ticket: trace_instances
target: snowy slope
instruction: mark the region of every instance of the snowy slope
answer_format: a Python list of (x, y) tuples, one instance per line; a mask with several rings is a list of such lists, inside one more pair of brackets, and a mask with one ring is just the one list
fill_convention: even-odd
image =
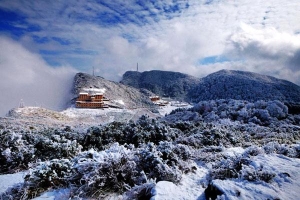
[(18, 172), (20, 173), (10, 174), (0, 175), (0, 193), (2, 193), (6, 191), (9, 187), (11, 187), (16, 184), (21, 183), (25, 180), (23, 179), (25, 174), (27, 173), (25, 172)]
[(232, 99), (252, 101), (263, 100), (279, 100), (285, 102), (300, 103), (300, 87), (294, 83), (284, 80), (279, 79), (272, 77), (250, 72), (229, 70), (222, 70), (211, 74), (201, 79), (201, 81), (194, 90), (190, 90), (188, 95), (191, 100), (196, 103), (200, 101), (206, 100), (227, 99)]
[(270, 155), (259, 155), (253, 158), (252, 166), (255, 168), (263, 167), (266, 170), (271, 171), (277, 175), (272, 182), (268, 184), (264, 182), (251, 182), (243, 180), (236, 179), (228, 180), (213, 180), (212, 184), (223, 192), (225, 197), (230, 200), (238, 200), (242, 199), (247, 200), (254, 199), (252, 200), (279, 199), (299, 199), (300, 180), (300, 173), (299, 169), (300, 165), (300, 159), (290, 158), (280, 155), (272, 154)]

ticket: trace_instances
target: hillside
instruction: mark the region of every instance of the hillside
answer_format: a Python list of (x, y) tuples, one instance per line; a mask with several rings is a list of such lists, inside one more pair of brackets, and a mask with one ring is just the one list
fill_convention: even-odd
[(285, 80), (279, 79), (272, 77), (250, 72), (229, 70), (222, 70), (211, 74), (203, 78), (195, 89), (189, 92), (189, 96), (194, 102), (198, 102), (204, 100), (229, 99), (246, 100), (250, 101), (263, 100), (278, 100), (286, 102), (300, 102), (300, 87), (297, 85)]
[(105, 97), (111, 100), (110, 103), (114, 103), (123, 102), (126, 108), (135, 107), (148, 107), (153, 105), (150, 100), (148, 96), (152, 94), (147, 94), (147, 92), (144, 92), (132, 87), (127, 86), (123, 84), (110, 81), (98, 76), (93, 76), (88, 74), (82, 73), (77, 73), (74, 78), (74, 83), (73, 90), (74, 98), (76, 98), (81, 91), (85, 88), (90, 88), (90, 87), (99, 89), (104, 88), (105, 90)]
[(139, 72), (133, 71), (127, 71), (123, 76), (121, 83), (127, 85), (137, 88), (143, 88), (148, 90), (160, 96), (169, 97), (180, 100), (186, 100), (186, 94), (196, 85), (200, 82), (199, 79), (189, 75), (177, 72), (153, 70), (154, 71)]

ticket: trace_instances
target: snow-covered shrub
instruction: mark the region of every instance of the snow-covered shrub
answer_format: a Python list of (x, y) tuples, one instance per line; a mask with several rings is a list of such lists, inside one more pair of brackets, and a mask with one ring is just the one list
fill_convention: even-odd
[(228, 178), (238, 178), (239, 172), (241, 169), (241, 164), (242, 166), (241, 159), (239, 158), (229, 158), (227, 159), (221, 160), (216, 162), (212, 167), (209, 174), (212, 180), (213, 179), (219, 179), (224, 180)]
[(262, 171), (258, 171), (258, 176), (260, 181), (261, 180), (265, 182), (270, 183), (276, 175), (276, 173), (266, 170), (260, 170)]
[(204, 146), (209, 145), (220, 145), (222, 144), (225, 139), (226, 141), (226, 133), (218, 129), (213, 129), (210, 131), (204, 131), (203, 134), (204, 138), (203, 136), (202, 142)]
[(276, 153), (278, 148), (279, 148), (279, 143), (277, 142), (271, 142), (267, 143), (267, 144), (263, 146), (263, 148), (266, 154)]
[(63, 137), (56, 136), (58, 137), (54, 138), (59, 140), (57, 142), (47, 137), (38, 137), (37, 141), (34, 146), (35, 150), (35, 155), (43, 160), (53, 159), (68, 158), (73, 157), (78, 154), (81, 150), (82, 148), (80, 144), (75, 140), (71, 141)]
[[(148, 178), (156, 179), (156, 181), (168, 181), (172, 182), (177, 183), (181, 180), (182, 173), (177, 166), (172, 163), (167, 164), (167, 160), (163, 160), (162, 156), (164, 156), (162, 154), (156, 147), (153, 143), (148, 143), (146, 146), (146, 144), (141, 146), (138, 150), (136, 154), (138, 156), (139, 162), (139, 166), (146, 174)], [(169, 150), (165, 150), (166, 153)]]
[(219, 125), (215, 125), (208, 123), (201, 123), (201, 125), (195, 125), (198, 123), (194, 121), (194, 125), (191, 125), (186, 128), (189, 131), (185, 131), (179, 138), (175, 140), (176, 142), (197, 148), (199, 148), (209, 146), (216, 146), (220, 145), (227, 146), (235, 146), (239, 144), (242, 144), (246, 135), (246, 134), (241, 131), (242, 127), (242, 126), (223, 125), (223, 124)]
[(176, 139), (180, 133), (177, 129), (171, 129), (167, 124), (150, 118), (143, 116), (135, 123), (130, 121), (128, 124), (118, 122), (114, 122), (104, 126), (97, 127), (93, 127), (89, 129), (84, 139), (82, 146), (83, 146), (86, 151), (90, 148), (94, 148), (96, 150), (103, 150), (112, 143), (117, 142), (120, 144), (133, 144), (137, 147), (144, 143), (152, 142), (157, 144), (161, 141), (172, 141)]
[(190, 159), (192, 154), (190, 149), (188, 146), (181, 144), (173, 144), (170, 142), (160, 142), (158, 146), (157, 145), (157, 150), (162, 153), (161, 157), (166, 164), (170, 166), (178, 166), (178, 167), (182, 172), (186, 173), (190, 171), (192, 171), (193, 166), (189, 164), (188, 160)]
[(24, 140), (23, 134), (21, 133), (12, 132), (8, 131), (5, 131), (1, 133), (0, 154), (0, 173), (8, 173), (6, 172), (12, 173), (17, 170), (27, 169), (29, 163), (33, 160), (34, 160), (34, 150), (33, 145)]
[(41, 131), (35, 131), (35, 130), (15, 132), (13, 131), (0, 131), (0, 138), (2, 142), (0, 144), (0, 173), (11, 173), (17, 170), (23, 170), (28, 169), (29, 164), (37, 161), (38, 159), (43, 161), (51, 159), (69, 158), (74, 156), (80, 152), (82, 147), (77, 139), (81, 140), (81, 135), (69, 132), (65, 132), (64, 129), (61, 130), (49, 128), (45, 128), (45, 130)]
[[(181, 178), (182, 173), (176, 164), (167, 165), (167, 160), (161, 158), (162, 154), (153, 143), (149, 144), (137, 149), (132, 145), (128, 145), (128, 149), (116, 143), (106, 150), (99, 152), (92, 150), (82, 152), (71, 160), (67, 159), (58, 159), (41, 162), (26, 175), (24, 185), (9, 191), (4, 195), (13, 197), (13, 199), (22, 195), (31, 198), (51, 188), (56, 188), (71, 187), (73, 197), (91, 197), (99, 198), (107, 192), (111, 192), (122, 193), (129, 190), (127, 196), (145, 197), (149, 197), (154, 182), (150, 180), (158, 181), (163, 180), (170, 181), (178, 183)], [(180, 157), (188, 157), (188, 150), (182, 145), (172, 147), (178, 155), (177, 165), (181, 165)], [(167, 145), (162, 144), (161, 149), (168, 149)]]
[(198, 126), (195, 123), (187, 121), (183, 121), (179, 120), (181, 121), (177, 121), (169, 125), (171, 126), (171, 127), (179, 130), (185, 133), (186, 136), (186, 133), (190, 132)]
[(39, 164), (35, 169), (30, 171), (24, 178), (27, 195), (33, 197), (37, 194), (47, 190), (47, 189), (52, 188), (56, 188), (63, 187), (67, 186), (69, 180), (71, 175), (72, 175), (72, 169), (71, 171), (72, 163), (67, 159), (63, 159), (61, 160), (56, 159), (48, 161), (39, 163)]
[(257, 146), (250, 146), (252, 147), (248, 147), (247, 150), (246, 148), (243, 154), (244, 157), (247, 157), (256, 156), (260, 154), (263, 154), (264, 152), (265, 151)]
[(175, 141), (178, 143), (182, 144), (196, 148), (199, 148), (203, 146), (202, 141), (202, 134), (194, 134), (190, 136), (184, 136), (180, 137)]
[(24, 182), (13, 186), (6, 191), (0, 195), (0, 199), (6, 199), (10, 200), (17, 199), (31, 199), (39, 195), (50, 188), (54, 189), (57, 188), (64, 187), (68, 186), (68, 182), (72, 172), (71, 170), (72, 164), (68, 159), (64, 159), (60, 160), (55, 159), (55, 160), (48, 161), (39, 163), (34, 169), (29, 171), (29, 172), (24, 178)]
[(271, 118), (268, 111), (264, 109), (256, 109), (254, 113), (254, 116), (258, 118), (262, 123), (262, 125), (269, 125), (270, 123)]
[(211, 146), (207, 146), (209, 147), (206, 147), (199, 149), (193, 151), (193, 156), (194, 160), (200, 161), (206, 163), (210, 163), (217, 162), (224, 159), (224, 157), (222, 153), (223, 149), (223, 147)]
[(288, 113), (288, 107), (281, 102), (279, 101), (270, 101), (272, 102), (268, 102), (266, 109), (269, 113), (271, 117), (274, 117), (278, 119), (283, 119), (287, 117)]
[(128, 191), (123, 194), (123, 200), (139, 200), (150, 199), (152, 196), (151, 190), (155, 187), (155, 183), (151, 182), (136, 186), (132, 188)]
[(210, 171), (210, 178), (213, 179), (219, 179), (224, 180), (230, 178), (239, 178), (250, 181), (258, 181), (271, 182), (271, 180), (277, 175), (271, 171), (265, 170), (261, 167), (255, 168), (255, 167), (251, 165), (251, 160), (244, 155), (244, 156), (237, 157), (233, 158), (229, 158), (225, 160), (218, 161), (217, 163), (213, 165), (213, 167)]
[(222, 180), (230, 178), (239, 178), (250, 181), (258, 181), (271, 182), (272, 180), (276, 175), (276, 174), (270, 171), (264, 169), (262, 165), (258, 166), (254, 165), (251, 159), (252, 156), (256, 156), (259, 154), (263, 153), (263, 150), (256, 146), (254, 146), (246, 149), (244, 153), (242, 155), (231, 157), (229, 157), (225, 159), (221, 159), (213, 163), (212, 167), (210, 171), (210, 177), (212, 180), (215, 179), (222, 179)]
[(254, 103), (255, 108), (260, 109), (265, 109), (267, 106), (267, 102), (263, 100), (259, 100)]
[(269, 142), (269, 143), (263, 146), (263, 148), (267, 154), (275, 153), (284, 155), (290, 157), (295, 158), (299, 158), (299, 149), (300, 151), (299, 145), (293, 146), (292, 146), (285, 144), (280, 144), (277, 142)]
[(296, 158), (300, 158), (300, 145), (299, 144), (294, 147), (296, 155)]
[[(185, 111), (177, 111), (166, 116), (166, 120), (174, 122), (174, 119), (180, 120), (184, 120), (195, 121), (200, 119), (209, 122), (214, 122), (219, 121), (223, 119), (229, 119), (233, 121), (239, 121), (243, 123), (251, 122), (260, 125), (267, 126), (279, 120), (283, 120), (287, 118), (288, 114), (288, 107), (281, 102), (276, 100), (274, 101), (268, 101), (260, 100), (253, 103), (241, 100), (233, 100), (231, 99), (227, 100), (221, 99), (219, 100), (201, 101), (192, 108)], [(187, 119), (186, 115), (192, 116), (192, 112), (199, 114), (199, 116), (195, 117), (190, 117), (190, 119)]]
[(138, 171), (134, 156), (131, 151), (130, 151), (124, 147), (117, 144), (114, 144), (110, 149), (101, 152), (97, 152), (92, 150), (82, 153), (76, 157), (73, 161), (74, 163), (73, 168), (74, 174), (72, 178), (72, 182), (77, 185), (79, 189), (75, 192), (78, 194), (83, 194), (83, 196), (87, 196), (96, 197), (100, 195), (105, 191), (118, 192), (123, 192), (127, 190), (136, 185), (140, 185), (147, 182), (147, 178), (143, 171)]
[(252, 181), (263, 181), (268, 183), (271, 182), (276, 175), (276, 174), (270, 171), (261, 169), (258, 170), (254, 168), (254, 167), (250, 165), (251, 166), (246, 166), (244, 165), (242, 170), (241, 171), (241, 178), (245, 180)]

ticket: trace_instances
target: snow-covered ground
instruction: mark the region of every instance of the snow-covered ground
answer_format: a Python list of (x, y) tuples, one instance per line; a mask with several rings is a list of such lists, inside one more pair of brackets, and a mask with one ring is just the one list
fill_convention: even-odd
[[(69, 108), (61, 112), (63, 114), (67, 116), (72, 118), (85, 117), (96, 117), (102, 115), (106, 115), (111, 112), (116, 112), (121, 113), (125, 111), (125, 110), (125, 109), (110, 108), (96, 109), (87, 109)], [(130, 112), (130, 110), (126, 110), (127, 111)]]
[(193, 107), (191, 105), (184, 102), (170, 101), (172, 102), (170, 102), (166, 105), (165, 106), (161, 106), (158, 110), (160, 114), (160, 115), (165, 116), (166, 114), (170, 114), (173, 110), (175, 110), (179, 108), (189, 108)]
[(299, 169), (300, 165), (300, 160), (296, 158), (291, 158), (281, 155), (273, 154), (269, 155), (264, 154), (253, 157), (252, 166), (255, 168), (263, 167), (264, 169), (275, 173), (276, 175), (274, 179), (271, 183), (259, 182), (251, 182), (244, 180), (236, 179), (218, 180), (213, 180), (211, 183), (223, 192), (227, 199), (232, 200), (238, 200), (243, 199), (248, 200), (252, 199), (255, 200), (262, 199), (260, 200), (271, 199), (299, 199), (300, 179), (300, 173)]
[(187, 200), (197, 199), (198, 200), (205, 200), (204, 192), (205, 188), (206, 176), (208, 172), (207, 168), (201, 167), (202, 166), (197, 166), (195, 171), (192, 173), (190, 173), (183, 175), (181, 182), (177, 185), (171, 182), (165, 181), (161, 181), (156, 184), (155, 188), (153, 188), (151, 192), (154, 196), (150, 199), (153, 200), (170, 200), (174, 199)]
[(17, 172), (19, 173), (11, 174), (0, 175), (0, 193), (2, 193), (6, 191), (9, 187), (11, 187), (16, 184), (20, 183), (24, 181), (24, 175), (27, 173), (25, 172)]

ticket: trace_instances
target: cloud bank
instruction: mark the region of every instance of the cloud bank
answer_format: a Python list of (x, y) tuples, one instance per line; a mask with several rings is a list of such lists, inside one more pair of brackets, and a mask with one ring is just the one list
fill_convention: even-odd
[(265, 74), (271, 74), (281, 78), (287, 79), (299, 84), (300, 76), (300, 35), (296, 35), (281, 31), (279, 31), (272, 27), (272, 28), (257, 29), (242, 23), (240, 29), (230, 37), (227, 49), (227, 56), (239, 60), (243, 65)]
[(0, 78), (0, 92), (2, 97), (0, 100), (0, 115), (4, 116), (11, 108), (18, 107), (22, 99), (26, 107), (27, 106), (41, 106), (43, 107), (57, 110), (65, 108), (66, 104), (70, 99), (70, 94), (75, 70), (69, 67), (65, 67), (53, 68), (47, 65), (43, 59), (39, 56), (30, 52), (18, 43), (6, 37), (0, 36), (0, 46), (5, 49), (0, 51), (0, 71), (1, 69)]

